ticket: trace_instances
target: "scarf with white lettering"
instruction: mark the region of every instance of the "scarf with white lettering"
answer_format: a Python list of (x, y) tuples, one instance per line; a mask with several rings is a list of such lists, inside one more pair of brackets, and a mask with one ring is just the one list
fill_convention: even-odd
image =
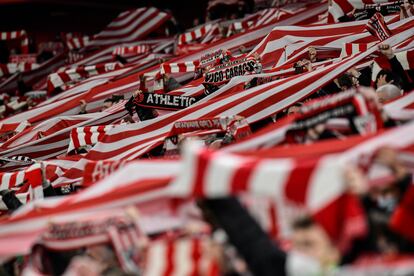
[(208, 53), (204, 55), (200, 58), (200, 62), (199, 66), (203, 68), (214, 63), (218, 60), (222, 59), (224, 56), (224, 51), (221, 49), (211, 53)]
[(243, 118), (239, 118), (236, 116), (229, 116), (227, 117), (204, 118), (196, 119), (192, 120), (180, 121), (175, 122), (168, 136), (172, 136), (185, 133), (197, 131), (201, 131), (216, 130), (223, 132), (227, 132), (231, 135), (238, 139), (243, 138), (240, 136), (244, 136), (250, 132), (250, 128), (248, 122)]
[(287, 140), (292, 139), (296, 141), (301, 140), (308, 130), (320, 124), (324, 124), (328, 119), (335, 118), (349, 118), (358, 133), (364, 135), (375, 132), (384, 125), (383, 124), (378, 108), (375, 107), (374, 103), (367, 99), (361, 94), (353, 90), (341, 93), (334, 96), (329, 96), (322, 100), (318, 100), (313, 103), (303, 106), (290, 126), (287, 135), (288, 136)]
[(246, 73), (250, 73), (254, 72), (256, 68), (260, 63), (250, 56), (249, 58), (244, 58), (232, 61), (228, 63), (216, 66), (209, 70), (205, 75), (204, 79), (204, 83), (210, 84), (214, 84), (218, 85), (223, 84), (227, 82), (232, 78), (238, 76), (245, 75)]
[(194, 97), (177, 95), (164, 94), (158, 93), (142, 93), (135, 97), (134, 102), (136, 105), (148, 108), (151, 108), (167, 110), (177, 110), (186, 108), (195, 103), (198, 100)]
[(188, 132), (196, 131), (201, 130), (212, 130), (217, 129), (223, 131), (225, 131), (231, 119), (227, 117), (218, 117), (216, 118), (205, 118), (192, 120), (180, 121), (175, 122), (169, 136), (171, 136)]
[(91, 246), (101, 244), (111, 244), (113, 247), (120, 265), (124, 271), (135, 274), (138, 273), (138, 268), (137, 263), (140, 245), (140, 238), (143, 235), (136, 221), (125, 213), (117, 214), (94, 213), (94, 215), (71, 221), (55, 222), (51, 223), (47, 232), (44, 233), (40, 242), (47, 248), (57, 251), (61, 251), (77, 249), (87, 246)]

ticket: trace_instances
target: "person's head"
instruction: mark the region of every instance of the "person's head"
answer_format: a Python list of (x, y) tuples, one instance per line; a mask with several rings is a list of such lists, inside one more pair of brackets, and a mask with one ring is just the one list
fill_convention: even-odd
[(106, 244), (101, 244), (99, 245), (92, 245), (87, 247), (86, 250), (85, 254), (89, 257), (93, 259), (95, 261), (106, 267), (116, 266), (118, 263), (116, 255), (113, 249), (110, 245)]
[(261, 61), (261, 57), (259, 53), (258, 52), (254, 52), (252, 56), (253, 56), (254, 59), (260, 62)]
[(101, 110), (102, 111), (112, 106), (113, 104), (113, 103), (112, 99), (108, 98), (109, 99), (105, 99), (102, 107)]
[(34, 107), (36, 105), (36, 101), (34, 101), (32, 97), (28, 97), (27, 100), (27, 104), (29, 108)]
[(127, 114), (129, 115), (126, 115), (123, 119), (124, 122), (128, 124), (131, 123), (135, 123), (135, 122), (131, 115)]
[(222, 139), (217, 139), (215, 140), (209, 144), (209, 148), (212, 149), (217, 150), (221, 148), (222, 144)]
[(308, 52), (309, 60), (312, 62), (316, 62), (317, 58), (317, 53), (315, 48), (314, 47), (310, 47), (308, 48)]
[(122, 95), (113, 95), (111, 96), (113, 97), (109, 98), (112, 102), (112, 104), (114, 104), (120, 102), (122, 100), (124, 100), (124, 96)]
[(287, 111), (287, 115), (295, 114), (299, 112), (300, 109), (303, 104), (304, 103), (298, 102), (296, 104), (289, 107)]
[(367, 173), (367, 177), (369, 182), (369, 194), (371, 198), (377, 202), (378, 206), (390, 212), (392, 212), (401, 198), (402, 194), (404, 193), (405, 185), (401, 185), (401, 181), (404, 181), (409, 174), (406, 166), (402, 163), (396, 150), (388, 147), (383, 147), (376, 152), (374, 159)]
[(354, 67), (353, 67), (348, 70), (347, 70), (346, 74), (351, 78), (353, 86), (355, 87), (359, 86), (359, 77), (361, 76), (361, 72), (360, 72)]
[(340, 257), (339, 251), (332, 242), (326, 232), (321, 226), (316, 223), (309, 217), (304, 217), (295, 221), (293, 225), (293, 230), (291, 239), (292, 241), (292, 249), (298, 252), (309, 256), (319, 261), (322, 266), (329, 266), (338, 262)]
[(383, 184), (371, 187), (370, 186), (369, 195), (376, 203), (378, 207), (390, 213), (394, 211), (399, 201), (401, 196), (401, 192), (398, 188), (397, 185), (391, 184), (386, 185), (388, 184), (381, 183)]
[(384, 103), (394, 99), (402, 95), (403, 94), (402, 90), (398, 87), (392, 84), (386, 84), (381, 86), (376, 90), (376, 91), (380, 103)]
[(344, 74), (338, 78), (338, 83), (342, 91), (346, 91), (346, 90), (350, 89), (355, 86), (355, 82), (353, 81), (352, 76), (348, 74)]
[(169, 75), (165, 73), (165, 74), (162, 75), (162, 78), (164, 82), (168, 82), (169, 78)]
[(395, 81), (395, 77), (391, 71), (386, 69), (382, 69), (377, 75), (375, 83), (376, 88), (378, 88), (386, 84), (394, 83)]
[(223, 51), (223, 56), (221, 60), (222, 63), (226, 63), (230, 61), (232, 55), (231, 52), (232, 51), (226, 50)]
[(195, 19), (194, 17), (193, 24), (194, 27), (199, 25), (200, 23), (200, 21), (198, 17), (196, 17)]

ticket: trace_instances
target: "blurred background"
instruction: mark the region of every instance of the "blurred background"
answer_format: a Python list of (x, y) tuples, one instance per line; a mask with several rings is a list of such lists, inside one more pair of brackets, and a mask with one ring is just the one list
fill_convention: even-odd
[(148, 0), (62, 0), (55, 1), (49, 0), (0, 0), (0, 31), (4, 31), (24, 29), (31, 35), (29, 36), (37, 41), (43, 41), (52, 39), (57, 34), (61, 32), (81, 32), (85, 34), (94, 34), (101, 30), (122, 11), (127, 9), (145, 6), (154, 6), (164, 10), (170, 10), (177, 20), (180, 25), (185, 28), (191, 26), (194, 18), (204, 18), (208, 0), (184, 1)]

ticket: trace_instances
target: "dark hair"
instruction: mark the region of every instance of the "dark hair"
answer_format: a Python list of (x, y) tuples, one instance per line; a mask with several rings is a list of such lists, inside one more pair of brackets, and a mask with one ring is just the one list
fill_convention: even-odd
[(387, 83), (393, 81), (393, 84), (399, 87), (400, 87), (400, 83), (401, 81), (399, 77), (397, 76), (391, 71), (387, 69), (382, 69), (377, 75), (375, 82), (375, 87), (377, 88), (379, 87), (376, 87), (377, 83), (378, 80), (380, 76), (385, 75), (386, 77), (385, 79)]
[(119, 55), (115, 55), (115, 60), (121, 63), (121, 64), (125, 64), (129, 62), (123, 57)]
[(293, 67), (294, 67), (295, 73), (296, 74), (300, 74), (304, 72), (304, 66), (300, 66), (298, 62), (296, 62)]
[(353, 82), (351, 76), (347, 74), (345, 74), (343, 75), (338, 78), (338, 82), (341, 88), (344, 87), (346, 87), (348, 89), (353, 87)]
[(293, 222), (292, 228), (295, 230), (300, 230), (307, 229), (315, 225), (315, 223), (311, 217), (309, 216), (305, 216), (300, 218), (299, 218)]

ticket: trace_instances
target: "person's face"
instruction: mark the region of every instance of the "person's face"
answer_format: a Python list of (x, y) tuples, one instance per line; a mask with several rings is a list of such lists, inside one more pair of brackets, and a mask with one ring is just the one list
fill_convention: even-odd
[(359, 85), (359, 81), (358, 77), (353, 76), (351, 77), (352, 79), (352, 83), (354, 87), (360, 86)]
[(386, 75), (380, 75), (377, 80), (377, 84), (376, 82), (377, 87), (380, 87), (386, 84), (387, 84), (386, 77)]
[(319, 261), (323, 265), (329, 265), (338, 261), (339, 257), (339, 251), (334, 247), (326, 233), (319, 225), (314, 225), (304, 229), (297, 229), (293, 231), (292, 238), (292, 245), (294, 250), (304, 254), (313, 258)]
[(35, 103), (32, 98), (29, 97), (27, 100), (27, 103), (29, 107), (32, 107), (36, 104)]
[(109, 249), (107, 245), (95, 245), (87, 247), (85, 254), (88, 256), (99, 263), (105, 265), (110, 265), (114, 262), (116, 262), (114, 253)]
[(311, 62), (315, 62), (316, 60), (316, 49), (312, 47), (310, 47), (309, 50), (309, 58)]
[(298, 106), (294, 106), (296, 105), (289, 107), (287, 114), (289, 115), (298, 113), (300, 109), (300, 107)]
[(397, 188), (392, 184), (394, 183), (390, 183), (386, 184), (381, 187), (376, 187), (370, 190), (370, 196), (374, 199), (378, 206), (387, 210), (390, 211), (394, 210), (394, 209), (399, 198), (399, 193)]
[(101, 110), (103, 111), (104, 110), (112, 106), (112, 102), (104, 102)]
[(382, 93), (377, 93), (378, 99), (379, 102), (382, 103), (386, 102), (386, 99), (384, 94)]
[(346, 86), (341, 86), (341, 91), (346, 91), (350, 88)]
[(101, 245), (94, 245), (96, 246), (91, 246), (87, 247), (86, 251), (86, 255), (93, 259), (94, 260), (100, 262), (104, 260), (103, 255), (104, 255), (106, 250), (105, 246)]

